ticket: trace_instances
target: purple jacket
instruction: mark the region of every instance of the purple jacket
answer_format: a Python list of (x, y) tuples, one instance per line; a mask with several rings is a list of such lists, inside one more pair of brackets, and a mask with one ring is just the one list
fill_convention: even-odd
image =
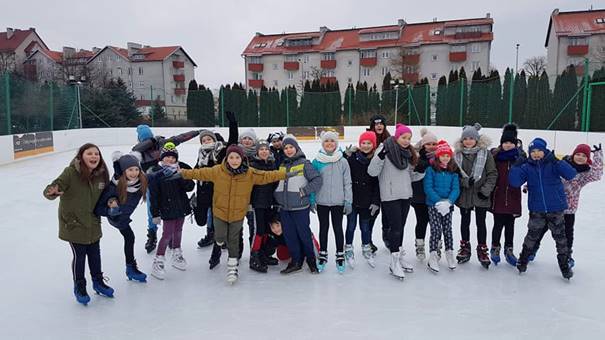
[(498, 177), (495, 188), (492, 194), (492, 201), (491, 212), (497, 214), (511, 214), (518, 218), (522, 213), (522, 206), (521, 189), (510, 186), (508, 174), (516, 159), (503, 160), (498, 158), (498, 148), (492, 150), (492, 154), (494, 157), (498, 174)]

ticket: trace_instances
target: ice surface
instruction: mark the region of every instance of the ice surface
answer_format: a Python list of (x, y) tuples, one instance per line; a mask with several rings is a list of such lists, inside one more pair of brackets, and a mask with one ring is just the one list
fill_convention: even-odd
[[(197, 249), (196, 242), (206, 231), (187, 220), (184, 227), (183, 248), (189, 267), (184, 273), (168, 266), (166, 280), (160, 281), (149, 276), (147, 284), (126, 281), (121, 234), (104, 220), (101, 245), (103, 268), (116, 292), (114, 300), (92, 294), (90, 279), (88, 289), (93, 301), (86, 307), (77, 304), (73, 296), (70, 268), (71, 252), (67, 244), (57, 238), (57, 201), (49, 202), (41, 196), (42, 189), (69, 163), (75, 151), (15, 163), (0, 167), (2, 182), (0, 256), (2, 263), (0, 282), (2, 307), (0, 311), (0, 338), (5, 339), (126, 339), (395, 339), (445, 338), (536, 339), (601, 339), (605, 328), (603, 285), (605, 281), (603, 261), (604, 230), (602, 193), (605, 189), (605, 182), (589, 185), (584, 189), (576, 221), (575, 258), (575, 277), (569, 282), (563, 280), (557, 266), (552, 238), (547, 236), (535, 262), (531, 263), (526, 274), (520, 277), (516, 269), (505, 263), (484, 270), (478, 263), (475, 253), (475, 228), (471, 226), (473, 255), (469, 263), (461, 265), (454, 271), (447, 270), (443, 259), (439, 275), (431, 274), (413, 255), (415, 215), (411, 209), (405, 231), (405, 246), (416, 269), (402, 282), (388, 275), (388, 254), (382, 245), (379, 225), (375, 226), (373, 239), (380, 248), (375, 270), (364, 263), (361, 253), (359, 229), (355, 234), (356, 268), (339, 275), (334, 262), (334, 238), (330, 231), (329, 262), (324, 273), (311, 276), (308, 271), (284, 277), (278, 273), (285, 263), (263, 275), (248, 269), (248, 245), (240, 266), (240, 280), (233, 287), (226, 283), (226, 253), (219, 267), (212, 271), (207, 268), (211, 248)], [(142, 205), (135, 213), (133, 227), (137, 237), (135, 252), (141, 270), (149, 274), (153, 256), (144, 252), (146, 210)], [(526, 229), (527, 209), (516, 224), (515, 251), (518, 254)], [(195, 162), (197, 150), (195, 143), (180, 146), (180, 159), (190, 164)], [(318, 147), (317, 142), (303, 142), (303, 149), (311, 159)], [(456, 250), (459, 238), (459, 213), (454, 214), (454, 240)], [(127, 151), (130, 146), (101, 148), (106, 160), (114, 150)], [(311, 215), (312, 227), (317, 235), (317, 215)], [(488, 235), (491, 235), (491, 215), (488, 213)]]

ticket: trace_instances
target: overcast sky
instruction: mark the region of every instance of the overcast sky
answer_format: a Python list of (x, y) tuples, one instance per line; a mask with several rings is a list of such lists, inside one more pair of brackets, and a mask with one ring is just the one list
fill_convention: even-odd
[(410, 23), (431, 21), (435, 16), (440, 20), (481, 17), (489, 12), (494, 20), (494, 38), (491, 54), (492, 64), (500, 70), (515, 64), (515, 44), (520, 43), (519, 65), (528, 57), (546, 54), (544, 43), (550, 15), (555, 7), (562, 11), (587, 9), (592, 5), (599, 8), (599, 2), (576, 0), (463, 0), (449, 1), (438, 0), (394, 1), (375, 0), (335, 1), (324, 0), (280, 1), (256, 0), (252, 1), (134, 0), (70, 1), (60, 0), (32, 0), (25, 2), (7, 1), (0, 5), (0, 31), (6, 27), (23, 28), (36, 27), (38, 33), (51, 49), (59, 51), (63, 45), (89, 49), (94, 46), (116, 45), (126, 47), (126, 42), (131, 41), (154, 46), (169, 45), (181, 45), (197, 63), (196, 80), (213, 88), (223, 83), (245, 82), (244, 67), (241, 53), (256, 32), (269, 33), (316, 31), (322, 26), (335, 29), (396, 24), (400, 17)]

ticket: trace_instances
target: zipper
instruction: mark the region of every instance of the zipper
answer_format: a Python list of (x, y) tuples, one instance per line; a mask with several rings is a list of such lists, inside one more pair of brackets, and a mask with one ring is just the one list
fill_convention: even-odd
[[(505, 207), (508, 207), (508, 197), (509, 187), (508, 183), (507, 183), (505, 191)], [(507, 176), (510, 171), (511, 161), (507, 162)]]
[(546, 204), (544, 192), (544, 189), (542, 181), (541, 170), (540, 161), (538, 161), (538, 169), (539, 181), (541, 190), (543, 205), (544, 203), (545, 212), (548, 213), (548, 210)]

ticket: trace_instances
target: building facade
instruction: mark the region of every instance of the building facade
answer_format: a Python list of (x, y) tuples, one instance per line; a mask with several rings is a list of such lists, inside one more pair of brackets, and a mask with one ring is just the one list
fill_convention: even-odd
[(44, 49), (48, 50), (47, 46), (36, 32), (35, 28), (30, 28), (26, 30), (7, 28), (5, 32), (0, 32), (0, 73), (5, 72), (13, 72), (24, 73), (24, 62), (27, 57), (39, 49)]

